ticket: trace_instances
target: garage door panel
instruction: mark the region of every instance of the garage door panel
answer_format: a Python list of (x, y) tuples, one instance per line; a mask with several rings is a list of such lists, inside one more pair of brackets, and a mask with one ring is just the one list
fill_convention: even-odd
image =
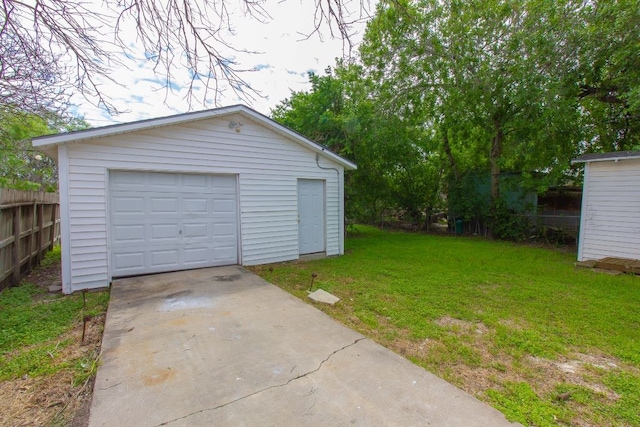
[(202, 238), (208, 240), (212, 239), (209, 233), (209, 223), (192, 223), (190, 224), (183, 224), (183, 234), (185, 238)]
[[(112, 269), (113, 277), (184, 269), (233, 264), (237, 263), (238, 251), (236, 176), (198, 175), (139, 172), (124, 172), (112, 171), (110, 181), (110, 202)], [(129, 179), (134, 184), (128, 185)]]
[(180, 256), (178, 247), (173, 249), (154, 249), (150, 251), (151, 258), (150, 263), (151, 267), (173, 268), (177, 268), (180, 264)]
[(154, 215), (159, 215), (167, 213), (174, 214), (179, 213), (180, 200), (178, 196), (174, 197), (150, 197), (150, 209), (149, 214)]
[(211, 192), (211, 184), (210, 186), (211, 177), (204, 175), (183, 175), (182, 185), (184, 191), (189, 192), (195, 192), (200, 193), (205, 192)]
[(206, 246), (203, 247), (185, 248), (183, 253), (184, 259), (184, 263), (188, 265), (190, 264), (207, 262), (214, 258), (210, 247)]
[(132, 243), (136, 242), (140, 244), (145, 241), (145, 225), (113, 225), (112, 240), (116, 243), (123, 242)]
[(183, 202), (183, 212), (188, 213), (200, 213), (204, 214), (209, 212), (209, 205), (208, 203), (209, 199), (205, 198), (198, 198), (184, 197)]
[(180, 179), (182, 175), (178, 174), (158, 173), (148, 173), (149, 186), (148, 187), (150, 191), (167, 192), (174, 192), (179, 189)]
[(114, 254), (112, 258), (113, 260), (113, 268), (119, 270), (117, 271), (124, 270), (137, 269), (144, 268), (145, 262), (145, 255), (144, 251), (140, 251), (136, 252), (129, 252)]
[(234, 213), (236, 208), (236, 205), (235, 200), (229, 199), (227, 200), (216, 200), (214, 203), (213, 208), (213, 212), (216, 213)]
[(215, 259), (227, 261), (231, 261), (231, 260), (235, 259), (235, 247), (234, 245), (230, 245), (226, 247), (221, 247), (219, 246), (213, 249), (214, 253)]
[(110, 178), (110, 186), (111, 190), (124, 191), (141, 191), (145, 189), (146, 177), (138, 172), (133, 172), (119, 171), (117, 175), (112, 175)]
[(213, 224), (213, 233), (215, 237), (222, 238), (231, 238), (231, 237), (235, 238), (236, 228), (235, 223), (231, 222), (225, 223), (219, 223), (217, 222)]
[(179, 224), (174, 224), (169, 223), (167, 224), (151, 224), (150, 229), (151, 231), (149, 241), (150, 244), (159, 243), (166, 243), (168, 240), (177, 243), (177, 240), (180, 236), (180, 229)]
[(138, 196), (134, 197), (131, 196), (127, 197), (116, 197), (112, 198), (111, 202), (113, 210), (119, 214), (135, 214), (144, 215), (145, 209), (145, 198)]

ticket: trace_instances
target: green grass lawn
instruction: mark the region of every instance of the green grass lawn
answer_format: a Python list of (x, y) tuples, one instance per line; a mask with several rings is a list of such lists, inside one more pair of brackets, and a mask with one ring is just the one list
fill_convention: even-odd
[[(0, 396), (4, 396), (0, 403), (0, 425), (70, 425), (72, 415), (65, 412), (68, 408), (74, 408), (81, 393), (96, 371), (98, 364), (98, 354), (102, 332), (102, 325), (109, 298), (109, 291), (89, 292), (84, 296), (80, 293), (65, 296), (59, 293), (49, 293), (46, 287), (59, 281), (60, 252), (58, 247), (47, 254), (41, 265), (18, 286), (6, 289), (0, 295)], [(86, 333), (84, 342), (82, 336), (83, 328)]]
[(358, 225), (358, 231), (346, 239), (346, 256), (307, 262), (281, 264), (254, 268), (258, 275), (305, 299), (313, 271), (318, 274), (313, 289), (320, 287), (343, 299), (335, 307), (317, 305), (325, 312), (503, 411), (508, 418), (531, 426), (585, 425), (640, 426), (640, 278), (626, 275), (614, 276), (574, 268), (575, 254), (481, 239), (388, 232)]
[(108, 299), (108, 292), (86, 294), (87, 306), (85, 310), (82, 295), (64, 296), (57, 294), (50, 294), (44, 289), (34, 284), (27, 282), (18, 287), (7, 289), (0, 296), (0, 381), (13, 379), (24, 376), (34, 377), (42, 375), (51, 375), (62, 369), (77, 369), (78, 381), (84, 381), (87, 371), (79, 364), (83, 361), (72, 360), (58, 356), (70, 345), (77, 346), (81, 345), (80, 336), (71, 338), (64, 334), (83, 323), (83, 316), (92, 316), (105, 312)]

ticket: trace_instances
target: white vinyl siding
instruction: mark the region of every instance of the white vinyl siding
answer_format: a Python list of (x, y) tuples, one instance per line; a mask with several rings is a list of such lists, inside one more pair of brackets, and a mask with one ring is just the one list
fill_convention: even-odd
[[(231, 114), (220, 118), (215, 118), (82, 141), (60, 147), (59, 156), (68, 155), (68, 210), (71, 260), (69, 265), (68, 291), (107, 286), (111, 279), (109, 265), (108, 174), (110, 170), (129, 170), (205, 174), (230, 174), (238, 176), (240, 229), (240, 264), (252, 265), (298, 259), (297, 202), (297, 179), (318, 179), (326, 181), (326, 255), (337, 255), (343, 252), (343, 219), (342, 185), (343, 167), (321, 154), (319, 161), (321, 166), (337, 169), (322, 169), (317, 166), (313, 151), (240, 114)], [(240, 121), (244, 123), (239, 132), (229, 128), (229, 121)]]
[(635, 259), (640, 259), (640, 160), (634, 159), (628, 160), (622, 159), (618, 161), (602, 161), (586, 163), (585, 168), (585, 184), (583, 193), (582, 220), (578, 256), (579, 260), (600, 259), (606, 257), (615, 257)]

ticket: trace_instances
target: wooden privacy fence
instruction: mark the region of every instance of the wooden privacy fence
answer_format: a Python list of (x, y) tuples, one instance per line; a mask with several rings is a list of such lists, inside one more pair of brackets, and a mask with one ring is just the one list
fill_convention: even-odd
[(31, 192), (0, 188), (0, 291), (9, 286), (15, 285), (36, 266), (40, 263), (45, 253), (52, 248), (60, 240), (59, 200), (58, 193)]

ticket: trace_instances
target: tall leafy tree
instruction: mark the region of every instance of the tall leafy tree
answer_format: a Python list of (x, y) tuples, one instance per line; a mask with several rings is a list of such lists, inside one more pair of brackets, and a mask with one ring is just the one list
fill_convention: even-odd
[(576, 80), (580, 90), (579, 97), (586, 117), (585, 125), (590, 132), (590, 138), (586, 139), (584, 149), (591, 151), (610, 151), (634, 149), (640, 148), (640, 54), (640, 2), (625, 0), (617, 1), (601, 1), (585, 2), (579, 13), (580, 22), (572, 27), (572, 37), (568, 39), (568, 44), (574, 48), (573, 55), (577, 63)]
[(557, 64), (554, 53), (563, 47), (566, 24), (565, 17), (573, 11), (571, 2), (511, 0), (474, 0), (463, 2), (422, 0), (418, 1), (401, 1), (380, 5), (376, 16), (369, 25), (361, 51), (363, 60), (372, 76), (381, 82), (381, 103), (401, 106), (399, 110), (435, 130), (442, 140), (443, 153), (447, 156), (451, 171), (457, 173), (461, 167), (483, 169), (488, 167), (491, 175), (491, 203), (494, 211), (500, 198), (499, 176), (503, 170), (544, 170), (548, 173), (566, 169), (577, 145), (577, 87), (566, 86), (567, 64)]
[(416, 126), (395, 114), (379, 109), (375, 100), (371, 95), (374, 91), (372, 82), (362, 77), (362, 67), (353, 64), (345, 65), (339, 62), (335, 69), (328, 69), (323, 76), (310, 74), (311, 90), (296, 92), (272, 111), (273, 118), (357, 163), (359, 168), (348, 176), (346, 184), (347, 214), (351, 218), (373, 222), (383, 220), (385, 213), (403, 214), (414, 223), (425, 219), (432, 208), (438, 204), (438, 199), (441, 171), (437, 163), (426, 161), (430, 154), (428, 146), (428, 135), (422, 126)]
[(318, 75), (310, 72), (308, 76), (311, 87), (310, 91), (303, 91), (293, 92), (291, 96), (275, 107), (272, 111), (273, 118), (281, 123), (294, 129), (315, 141), (329, 147), (339, 154), (352, 158), (351, 136), (345, 121), (349, 114), (346, 88), (344, 82), (335, 74), (331, 68), (327, 68), (324, 75)]
[(32, 190), (55, 191), (57, 187), (57, 168), (55, 162), (44, 154), (32, 149), (30, 139), (38, 136), (66, 131), (78, 130), (90, 127), (84, 120), (77, 118), (71, 118), (54, 113), (42, 111), (37, 114), (4, 108), (0, 110), (0, 156), (3, 160), (0, 164), (0, 187), (24, 190)]

